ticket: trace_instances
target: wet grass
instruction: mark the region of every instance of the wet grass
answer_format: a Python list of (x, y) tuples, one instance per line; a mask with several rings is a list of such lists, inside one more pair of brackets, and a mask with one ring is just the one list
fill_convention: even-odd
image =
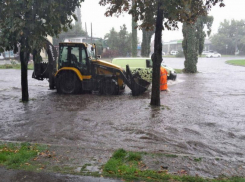
[[(172, 154), (154, 154), (143, 152), (131, 152), (120, 149), (114, 152), (112, 156), (103, 167), (102, 171), (92, 172), (86, 169), (88, 166), (92, 166), (92, 164), (87, 163), (82, 166), (80, 171), (79, 169), (77, 172), (78, 166), (68, 164), (64, 165), (60, 164), (55, 152), (50, 152), (47, 147), (49, 146), (32, 144), (28, 143), (16, 144), (11, 143), (5, 144), (0, 144), (0, 165), (6, 166), (7, 168), (16, 169), (20, 169), (30, 171), (38, 172), (41, 170), (48, 172), (58, 172), (64, 174), (73, 174), (85, 176), (118, 178), (122, 179), (126, 181), (149, 181), (153, 182), (157, 181), (176, 182), (245, 182), (245, 178), (230, 178), (222, 177), (215, 179), (207, 179), (196, 176), (188, 176), (185, 172), (177, 175), (169, 174), (167, 168), (163, 168), (159, 171), (149, 170), (146, 165), (142, 161), (143, 155), (162, 155), (166, 157), (172, 157), (174, 158), (179, 156)], [(197, 162), (201, 162), (201, 158), (197, 158)]]
[(45, 150), (46, 147), (44, 146), (36, 145), (32, 145), (28, 143), (16, 144), (9, 143), (7, 144), (1, 144), (0, 147), (0, 164), (12, 169), (23, 169), (34, 170), (32, 169), (36, 167), (30, 164), (31, 159), (35, 158), (41, 151)]
[(120, 150), (115, 151), (111, 158), (108, 161), (103, 167), (103, 176), (108, 177), (120, 178), (126, 181), (155, 181), (178, 182), (245, 182), (245, 179), (236, 177), (230, 178), (222, 177), (215, 179), (207, 179), (196, 176), (190, 176), (186, 175), (186, 173), (178, 175), (169, 174), (167, 170), (163, 170), (159, 171), (149, 170), (143, 162), (141, 161), (142, 157), (142, 153), (128, 152), (122, 149), (118, 149)]
[[(0, 69), (21, 69), (21, 65), (19, 64), (3, 64), (5, 65), (0, 65)], [(33, 63), (29, 63), (31, 64), (28, 64), (28, 70), (33, 70), (34, 68), (34, 67)]]
[(174, 69), (177, 74), (182, 74), (183, 73), (183, 69)]
[(167, 157), (174, 158), (178, 158), (178, 156), (174, 154), (163, 154)]
[(161, 105), (161, 109), (163, 110), (167, 109), (165, 110), (170, 110), (170, 107), (163, 105)]
[(197, 162), (201, 162), (202, 160), (202, 158), (194, 158), (194, 161)]
[(245, 60), (229, 60), (225, 62), (228, 64), (239, 66), (245, 66)]

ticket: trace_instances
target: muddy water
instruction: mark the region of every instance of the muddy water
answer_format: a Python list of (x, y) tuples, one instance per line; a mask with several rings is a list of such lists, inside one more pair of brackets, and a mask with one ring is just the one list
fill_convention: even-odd
[[(31, 101), (27, 104), (19, 101), (21, 96), (20, 75), (20, 70), (0, 70), (0, 140), (39, 142), (64, 145), (73, 145), (105, 149), (115, 149), (122, 148), (135, 151), (162, 152), (168, 152), (180, 154), (186, 154), (198, 156), (226, 158), (233, 160), (244, 161), (245, 155), (245, 77), (245, 67), (231, 66), (224, 63), (229, 58), (211, 59), (201, 58), (198, 64), (199, 74), (179, 74), (176, 82), (169, 82), (169, 92), (161, 92), (161, 102), (163, 106), (159, 108), (150, 107), (150, 91), (138, 97), (132, 97), (128, 88), (122, 95), (109, 97), (95, 94), (71, 95), (59, 95), (54, 91), (48, 90), (48, 81), (43, 82), (31, 79), (31, 70), (29, 74), (29, 92)], [(183, 68), (183, 59), (165, 59), (166, 64), (175, 68)]]

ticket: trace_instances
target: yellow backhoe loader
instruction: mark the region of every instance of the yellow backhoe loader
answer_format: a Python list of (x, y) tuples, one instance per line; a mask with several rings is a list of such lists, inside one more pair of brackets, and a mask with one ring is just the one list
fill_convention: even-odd
[[(46, 78), (49, 80), (50, 89), (57, 89), (57, 93), (70, 94), (74, 94), (79, 93), (83, 91), (97, 91), (103, 94), (108, 95), (112, 95), (117, 94), (124, 89), (126, 84), (132, 91), (132, 95), (135, 96), (139, 95), (145, 92), (150, 84), (150, 83), (142, 79), (136, 75), (132, 75), (128, 65), (125, 72), (122, 68), (108, 62), (100, 60), (100, 56), (97, 56), (96, 46), (95, 44), (79, 43), (59, 43), (59, 54), (57, 57), (57, 53), (54, 47), (47, 41), (47, 51), (49, 59), (48, 63), (35, 63), (34, 66), (33, 78), (35, 79), (42, 80)], [(56, 61), (58, 56), (58, 62)]]

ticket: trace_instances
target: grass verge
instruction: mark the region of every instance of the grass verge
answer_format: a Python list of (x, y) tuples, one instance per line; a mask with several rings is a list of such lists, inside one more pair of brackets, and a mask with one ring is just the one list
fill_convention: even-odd
[[(19, 64), (3, 64), (5, 65), (0, 65), (0, 69), (21, 69), (21, 65)], [(34, 68), (34, 67), (33, 63), (29, 63), (31, 64), (28, 64), (28, 70), (33, 70)]]
[(35, 165), (31, 165), (32, 158), (33, 159), (38, 156), (40, 152), (44, 151), (46, 148), (45, 146), (37, 145), (32, 145), (28, 143), (17, 144), (9, 143), (7, 144), (0, 144), (0, 165), (6, 166), (7, 168), (16, 169), (20, 169), (35, 170), (33, 169), (37, 167)]
[(126, 151), (122, 149), (118, 149), (120, 150), (115, 151), (113, 155), (109, 160), (103, 167), (103, 176), (108, 177), (113, 177), (122, 178), (123, 180), (130, 181), (149, 181), (153, 182), (157, 181), (176, 182), (245, 182), (245, 179), (236, 177), (231, 178), (227, 178), (223, 177), (216, 179), (207, 179), (196, 176), (189, 176), (185, 174), (181, 175), (177, 175), (169, 174), (167, 170), (155, 171), (147, 169), (146, 165), (141, 161), (142, 158), (141, 153), (129, 152)]
[(225, 62), (228, 64), (239, 66), (245, 66), (245, 60), (229, 60)]
[(177, 74), (179, 74), (183, 73), (183, 69), (174, 69)]

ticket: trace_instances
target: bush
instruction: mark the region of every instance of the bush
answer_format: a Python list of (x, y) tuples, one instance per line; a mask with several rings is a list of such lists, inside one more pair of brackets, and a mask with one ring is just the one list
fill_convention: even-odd
[(120, 55), (119, 51), (115, 50), (106, 50), (106, 51), (102, 53), (101, 57), (104, 58), (110, 58), (119, 57)]
[(175, 57), (184, 57), (184, 55), (183, 51), (179, 51), (176, 55)]
[(18, 63), (14, 60), (12, 60), (10, 61), (11, 65), (16, 65)]

